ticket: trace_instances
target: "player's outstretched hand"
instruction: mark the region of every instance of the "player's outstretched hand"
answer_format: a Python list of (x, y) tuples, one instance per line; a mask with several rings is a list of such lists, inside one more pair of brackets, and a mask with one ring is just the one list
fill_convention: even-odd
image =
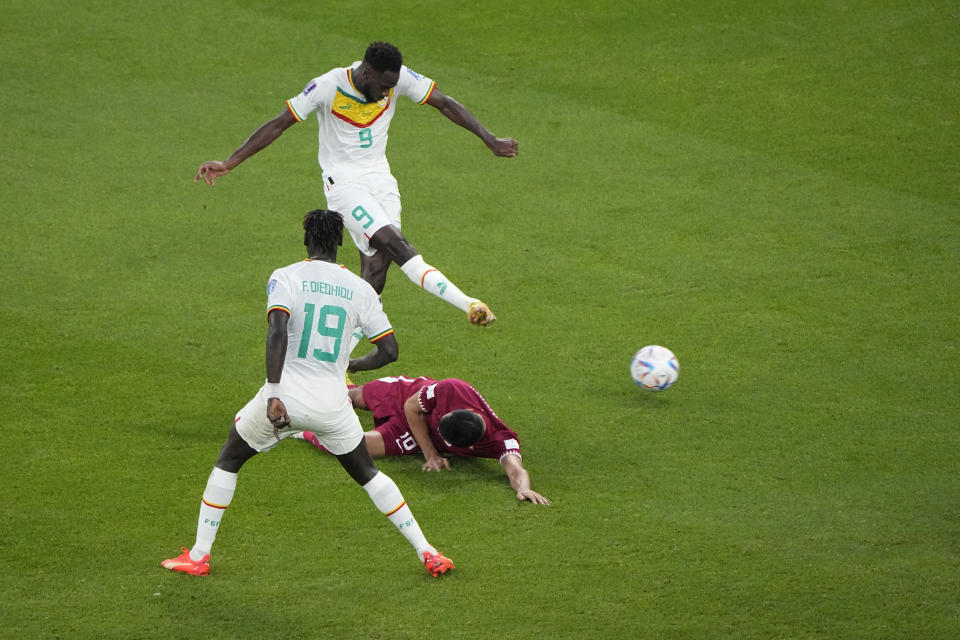
[(436, 471), (440, 472), (444, 469), (449, 469), (450, 467), (448, 459), (439, 455), (427, 458), (422, 467), (422, 471)]
[(202, 164), (197, 170), (194, 181), (195, 183), (202, 179), (209, 185), (214, 185), (216, 178), (229, 173), (230, 169), (225, 166), (221, 161), (209, 161)]
[(517, 493), (517, 499), (522, 501), (527, 500), (534, 504), (550, 505), (550, 501), (538, 493), (531, 490), (523, 490)]
[(498, 157), (515, 157), (518, 153), (518, 142), (511, 138), (495, 138), (493, 142), (490, 146), (491, 151)]

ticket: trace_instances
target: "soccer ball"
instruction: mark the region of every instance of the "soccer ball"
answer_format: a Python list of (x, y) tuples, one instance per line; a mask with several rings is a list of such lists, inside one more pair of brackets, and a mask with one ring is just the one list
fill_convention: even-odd
[(643, 348), (635, 354), (631, 363), (630, 371), (635, 382), (642, 388), (652, 391), (662, 391), (674, 384), (678, 378), (679, 366), (676, 356), (667, 348), (656, 345), (651, 345)]

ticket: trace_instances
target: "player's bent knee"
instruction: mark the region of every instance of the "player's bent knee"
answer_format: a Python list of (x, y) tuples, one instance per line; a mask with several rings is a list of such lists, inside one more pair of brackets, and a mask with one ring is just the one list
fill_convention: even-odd
[(362, 439), (355, 449), (348, 453), (337, 456), (338, 461), (344, 469), (351, 477), (355, 481), (362, 486), (375, 476), (379, 471), (375, 465), (365, 445), (365, 441)]
[(417, 250), (413, 247), (398, 228), (391, 226), (387, 226), (382, 228), (373, 235), (370, 240), (370, 245), (378, 250), (386, 253), (391, 259), (394, 262), (401, 266), (410, 259), (418, 254)]

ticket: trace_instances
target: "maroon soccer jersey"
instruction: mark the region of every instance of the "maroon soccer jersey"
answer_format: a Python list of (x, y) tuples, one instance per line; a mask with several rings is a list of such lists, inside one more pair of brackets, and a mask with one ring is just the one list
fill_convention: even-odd
[[(383, 378), (365, 384), (362, 390), (363, 400), (374, 416), (376, 428), (383, 436), (387, 455), (404, 455), (420, 452), (412, 437), (404, 412), (404, 402), (416, 393), (420, 408), (424, 411), (431, 440), (438, 452), (467, 457), (485, 457), (499, 460), (508, 453), (520, 456), (520, 449), (517, 435), (503, 423), (481, 395), (470, 384), (458, 379), (445, 379), (439, 381), (424, 377), (413, 379), (400, 376)], [(441, 418), (450, 412), (459, 409), (469, 409), (481, 415), (486, 423), (485, 433), (479, 442), (469, 448), (457, 447), (448, 444), (439, 433), (438, 425)]]

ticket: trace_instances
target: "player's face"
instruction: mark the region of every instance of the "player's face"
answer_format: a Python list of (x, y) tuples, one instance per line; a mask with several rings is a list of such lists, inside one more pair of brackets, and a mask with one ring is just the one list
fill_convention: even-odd
[(377, 71), (371, 68), (367, 67), (362, 75), (361, 83), (357, 86), (365, 95), (368, 101), (375, 102), (385, 98), (389, 93), (391, 89), (397, 85), (399, 78), (399, 73), (391, 71)]

